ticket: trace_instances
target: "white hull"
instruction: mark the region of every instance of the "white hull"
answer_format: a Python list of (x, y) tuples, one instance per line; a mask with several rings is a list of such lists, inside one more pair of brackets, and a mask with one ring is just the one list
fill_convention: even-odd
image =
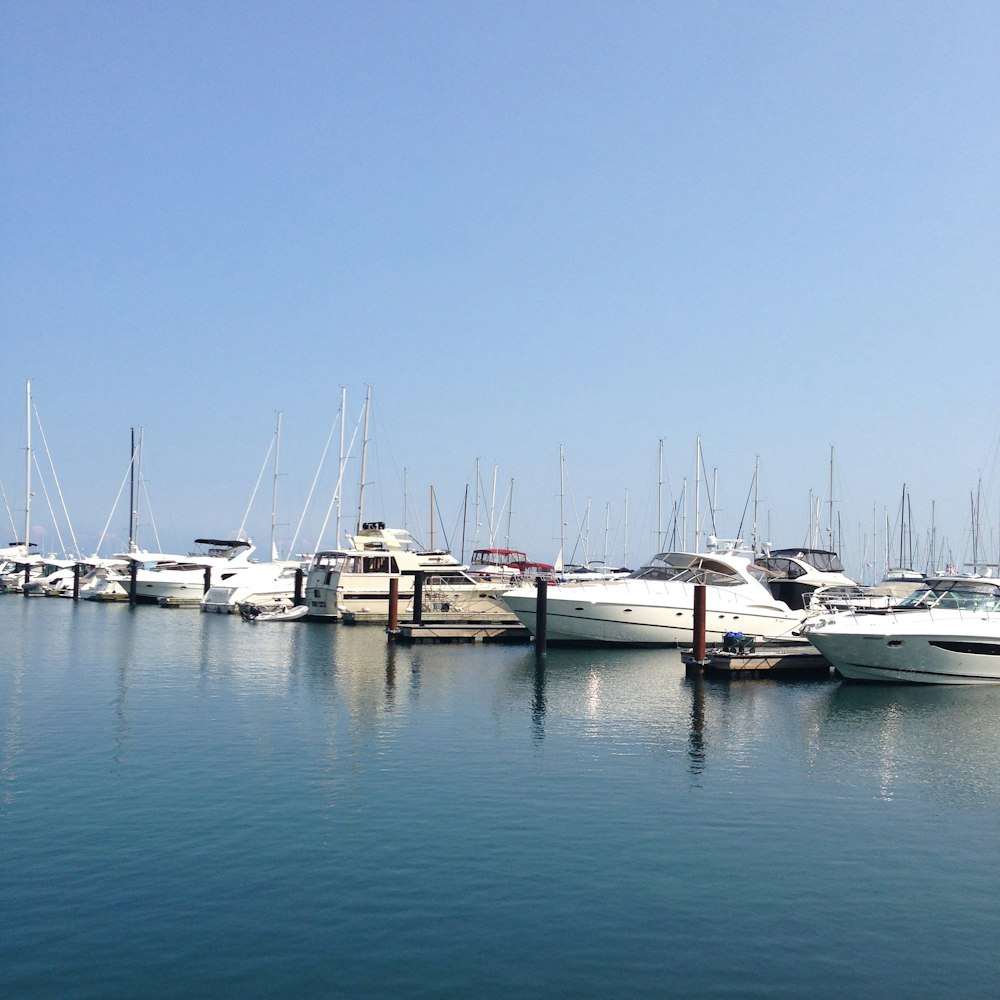
[(462, 611), (473, 616), (497, 610), (495, 599), (508, 586), (502, 581), (481, 580), (469, 575), (454, 557), (443, 551), (417, 551), (413, 540), (404, 529), (387, 529), (379, 523), (368, 525), (351, 539), (351, 549), (316, 552), (306, 579), (305, 599), (311, 618), (337, 620), (347, 616), (353, 620), (388, 621), (390, 582), (398, 579), (398, 611), (401, 616), (411, 614), (416, 572), (423, 576), (423, 608), (430, 611), (443, 610), (450, 614)]
[(1000, 684), (1000, 613), (979, 613), (939, 610), (933, 613), (907, 612), (897, 615), (848, 616), (807, 633), (809, 639), (844, 678), (855, 680), (925, 684)]
[[(694, 587), (686, 585), (672, 585), (669, 594), (655, 585), (630, 580), (615, 583), (551, 587), (547, 595), (546, 636), (550, 642), (667, 646), (690, 645), (693, 640), (694, 618)], [(797, 640), (792, 633), (801, 622), (802, 613), (791, 613), (781, 604), (750, 603), (724, 588), (706, 587), (706, 642), (721, 642), (727, 632), (741, 632), (763, 639)], [(522, 588), (504, 595), (503, 601), (533, 635), (536, 630), (536, 594), (532, 589)]]
[[(136, 579), (136, 602), (152, 604), (168, 601), (176, 601), (185, 603), (200, 602), (205, 592), (204, 573), (200, 572), (173, 579), (167, 578), (167, 574), (155, 571), (147, 573), (140, 571)], [(126, 581), (127, 588), (131, 581)]]
[[(388, 621), (389, 609), (389, 577), (370, 575), (362, 578), (347, 575), (340, 586), (329, 585), (307, 587), (309, 617), (337, 620), (346, 616), (355, 620), (376, 621)], [(454, 617), (471, 617), (503, 614), (506, 610), (498, 598), (505, 588), (501, 582), (487, 582), (467, 587), (436, 587), (430, 575), (424, 583), (422, 609), (424, 614), (448, 614)], [(397, 608), (401, 617), (411, 617), (413, 612), (414, 585), (412, 577), (401, 577)]]
[(291, 606), (294, 602), (297, 564), (261, 563), (252, 565), (234, 574), (227, 582), (214, 585), (207, 590), (201, 600), (201, 611), (211, 613), (237, 613), (241, 604), (249, 604), (271, 608)]

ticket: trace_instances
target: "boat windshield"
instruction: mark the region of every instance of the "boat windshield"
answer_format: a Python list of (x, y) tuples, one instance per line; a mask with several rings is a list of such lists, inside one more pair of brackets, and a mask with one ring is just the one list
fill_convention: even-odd
[[(792, 559), (805, 563), (822, 572), (837, 573), (844, 573), (844, 568), (838, 555), (834, 551), (807, 548), (793, 549), (795, 548), (772, 550), (767, 558), (756, 559), (757, 563), (762, 565), (770, 563), (787, 565)], [(806, 571), (799, 566), (796, 575), (801, 575)]]
[(711, 586), (735, 586), (746, 582), (733, 566), (709, 556), (702, 556), (680, 553), (661, 553), (653, 558), (649, 563), (634, 574), (634, 578), (649, 581), (700, 584)]
[(1000, 611), (1000, 583), (957, 579), (931, 579), (926, 582), (926, 586), (907, 596), (897, 605), (897, 609), (959, 609), (973, 611)]

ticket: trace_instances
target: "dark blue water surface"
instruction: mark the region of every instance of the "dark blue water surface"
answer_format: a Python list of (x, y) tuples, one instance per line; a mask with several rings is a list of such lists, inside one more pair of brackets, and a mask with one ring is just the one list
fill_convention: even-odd
[(244, 623), (237, 616), (10, 596), (0, 597), (0, 994), (4, 998), (372, 997), (482, 998), (793, 997), (995, 997), (1000, 973), (1000, 690), (689, 681), (675, 651), (551, 649), (541, 670), (529, 646), (391, 646), (379, 626)]

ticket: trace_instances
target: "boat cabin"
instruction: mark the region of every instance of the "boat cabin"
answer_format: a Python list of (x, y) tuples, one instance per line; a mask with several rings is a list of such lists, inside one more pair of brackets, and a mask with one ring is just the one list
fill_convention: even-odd
[(784, 602), (791, 610), (807, 609), (810, 596), (820, 587), (839, 586), (854, 586), (854, 582), (844, 575), (844, 568), (837, 553), (827, 550), (804, 548), (776, 549), (755, 558), (751, 570), (768, 588), (775, 599)]

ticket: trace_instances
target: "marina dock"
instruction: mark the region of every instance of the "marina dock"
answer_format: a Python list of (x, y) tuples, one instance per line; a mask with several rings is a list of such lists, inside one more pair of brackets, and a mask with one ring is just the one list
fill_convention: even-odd
[(515, 620), (476, 622), (471, 621), (400, 623), (396, 629), (387, 629), (389, 641), (400, 643), (528, 643), (531, 637), (528, 629)]
[(704, 660), (699, 661), (692, 653), (685, 653), (682, 657), (688, 676), (699, 673), (707, 677), (734, 679), (828, 679), (832, 673), (832, 666), (814, 647), (806, 645), (780, 646), (769, 647), (762, 644), (752, 651), (742, 652), (730, 652), (719, 649), (707, 652)]

